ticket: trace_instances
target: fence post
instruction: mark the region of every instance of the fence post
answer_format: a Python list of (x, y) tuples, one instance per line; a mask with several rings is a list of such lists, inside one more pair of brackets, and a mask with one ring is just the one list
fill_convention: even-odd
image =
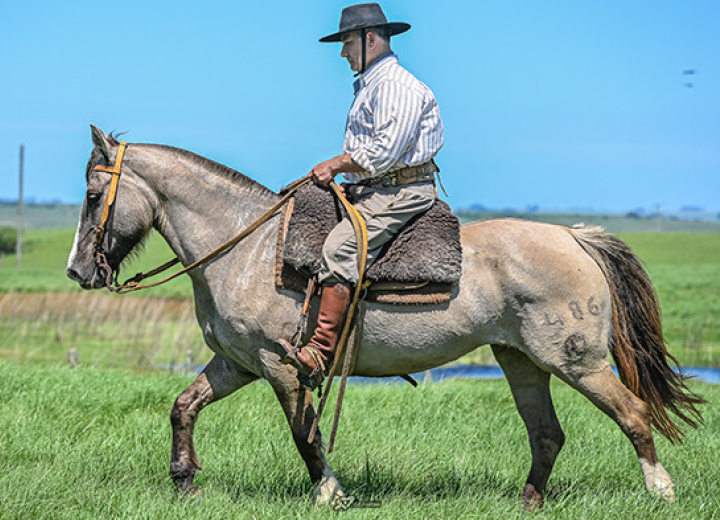
[(79, 352), (77, 348), (74, 348), (67, 351), (67, 360), (70, 367), (71, 368), (75, 368), (78, 366), (79, 362)]
[(24, 158), (24, 145), (20, 145), (19, 164), (19, 184), (18, 207), (17, 239), (16, 246), (16, 267), (19, 271), (21, 267), (22, 234), (22, 220), (23, 198), (23, 180)]
[(193, 365), (194, 358), (193, 355), (193, 351), (189, 348), (186, 353), (185, 373), (188, 374), (192, 372), (194, 370)]

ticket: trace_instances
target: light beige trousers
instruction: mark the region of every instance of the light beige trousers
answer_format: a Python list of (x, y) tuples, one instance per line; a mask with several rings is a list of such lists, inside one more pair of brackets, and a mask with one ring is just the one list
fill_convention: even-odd
[[(413, 217), (429, 209), (435, 201), (436, 194), (433, 182), (429, 181), (421, 183), (390, 187), (353, 185), (349, 187), (349, 194), (353, 200), (353, 204), (365, 221), (368, 234), (368, 245), (367, 268), (376, 260), (384, 245)], [(332, 282), (339, 281), (355, 283), (359, 280), (357, 265), (357, 244), (352, 224), (348, 218), (344, 218), (329, 234), (324, 244), (321, 269), (318, 276), (320, 282)]]

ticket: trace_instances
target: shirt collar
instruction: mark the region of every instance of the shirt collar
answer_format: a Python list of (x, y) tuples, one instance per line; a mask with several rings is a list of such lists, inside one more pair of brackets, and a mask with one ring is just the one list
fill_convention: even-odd
[(373, 79), (378, 75), (380, 70), (388, 63), (392, 61), (397, 61), (397, 55), (390, 51), (381, 55), (377, 58), (359, 78), (355, 80), (353, 84), (354, 94), (357, 94), (359, 90), (369, 83)]

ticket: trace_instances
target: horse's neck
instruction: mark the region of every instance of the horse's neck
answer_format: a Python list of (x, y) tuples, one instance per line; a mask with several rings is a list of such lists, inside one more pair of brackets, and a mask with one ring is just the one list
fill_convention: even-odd
[(161, 203), (156, 213), (154, 225), (185, 264), (194, 262), (236, 235), (271, 207), (278, 197), (268, 190), (248, 179), (230, 177), (204, 162), (162, 147), (154, 147), (148, 156), (145, 170), (148, 181)]

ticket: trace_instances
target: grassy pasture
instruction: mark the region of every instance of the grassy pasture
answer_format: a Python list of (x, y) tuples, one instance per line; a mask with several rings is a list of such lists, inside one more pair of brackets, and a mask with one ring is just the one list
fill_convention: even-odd
[[(169, 411), (175, 397), (190, 381), (181, 375), (143, 375), (84, 366), (73, 371), (65, 367), (0, 361), (3, 398), (0, 403), (0, 516), (4, 519), (74, 519), (121, 518), (125, 519), (308, 518), (529, 518), (519, 506), (519, 496), (531, 462), (526, 434), (504, 381), (453, 381), (424, 385), (416, 389), (404, 384), (351, 385), (346, 398), (336, 450), (327, 457), (347, 492), (363, 500), (380, 500), (381, 509), (357, 509), (342, 513), (313, 508), (311, 485), (275, 396), (267, 383), (257, 382), (203, 411), (196, 429), (196, 447), (204, 468), (195, 481), (206, 490), (202, 500), (183, 500), (174, 492), (168, 476), (170, 441)], [(657, 442), (660, 459), (676, 481), (677, 502), (669, 505), (646, 494), (634, 450), (616, 426), (579, 394), (554, 379), (552, 388), (558, 414), (568, 438), (550, 479), (543, 519), (711, 519), (720, 516), (720, 482), (717, 478), (717, 454), (720, 449), (720, 387), (694, 383), (691, 387), (711, 402), (703, 408), (707, 423), (697, 431), (689, 431), (683, 446), (673, 446), (659, 437)]]
[[(191, 285), (185, 276), (166, 285), (132, 295), (118, 296), (100, 292), (84, 292), (64, 275), (65, 262), (72, 244), (74, 229), (41, 229), (26, 231), (27, 241), (22, 270), (16, 271), (14, 257), (8, 256), (0, 267), (0, 358), (51, 361), (63, 359), (68, 348), (79, 348), (82, 361), (108, 366), (148, 369), (154, 365), (183, 364), (189, 351), (197, 363), (208, 359), (191, 307)], [(666, 335), (672, 352), (686, 365), (720, 366), (720, 234), (692, 233), (636, 233), (621, 235), (644, 261), (660, 297)], [(174, 255), (158, 235), (152, 235), (144, 251), (123, 269), (122, 279), (160, 264)], [(491, 352), (485, 347), (469, 355), (462, 362), (492, 363)]]

